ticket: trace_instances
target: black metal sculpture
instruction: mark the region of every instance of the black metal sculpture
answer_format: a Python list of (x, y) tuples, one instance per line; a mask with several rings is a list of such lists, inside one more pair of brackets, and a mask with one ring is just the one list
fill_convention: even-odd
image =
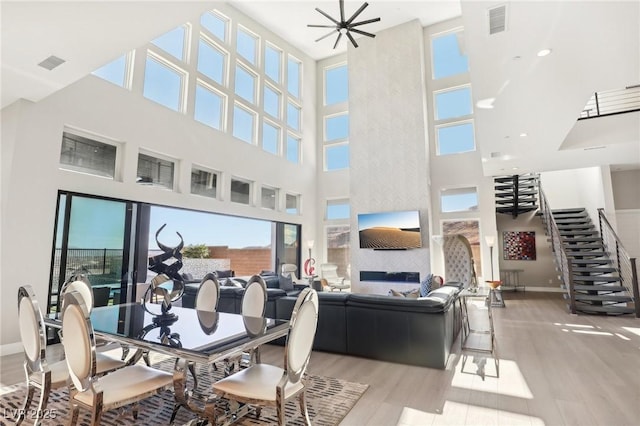
[[(170, 247), (163, 244), (159, 241), (158, 237), (161, 231), (165, 228), (166, 223), (158, 229), (155, 235), (156, 243), (163, 253), (149, 258), (149, 265), (148, 269), (158, 274), (152, 279), (150, 285), (145, 294), (144, 301), (154, 296), (161, 298), (162, 302), (161, 307), (162, 316), (154, 318), (154, 322), (163, 323), (167, 322), (175, 318), (175, 314), (168, 313), (171, 308), (171, 303), (181, 298), (184, 291), (184, 282), (182, 277), (179, 272), (183, 265), (181, 252), (184, 246), (184, 240), (179, 232), (175, 232), (180, 238), (180, 243), (175, 247)], [(172, 263), (168, 264), (164, 262), (174, 258), (176, 260)], [(166, 285), (171, 281), (172, 285)]]

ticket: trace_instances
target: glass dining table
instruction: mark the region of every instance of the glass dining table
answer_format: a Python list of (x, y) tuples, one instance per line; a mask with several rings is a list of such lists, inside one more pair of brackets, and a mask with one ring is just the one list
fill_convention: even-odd
[[(184, 406), (204, 418), (208, 418), (212, 405), (208, 395), (202, 395), (199, 399), (194, 393), (186, 389), (186, 371), (195, 364), (212, 364), (218, 362), (226, 362), (258, 347), (286, 335), (288, 331), (289, 321), (277, 319), (252, 317), (229, 313), (200, 311), (195, 309), (173, 306), (167, 315), (162, 315), (159, 305), (149, 304), (129, 303), (95, 308), (90, 314), (95, 336), (103, 340), (119, 343), (127, 351), (130, 346), (137, 351), (129, 358), (127, 362), (137, 362), (145, 351), (168, 355), (179, 360), (175, 363), (174, 380), (174, 392), (177, 405)], [(60, 329), (63, 321), (55, 314), (48, 314), (44, 320), (46, 326)]]

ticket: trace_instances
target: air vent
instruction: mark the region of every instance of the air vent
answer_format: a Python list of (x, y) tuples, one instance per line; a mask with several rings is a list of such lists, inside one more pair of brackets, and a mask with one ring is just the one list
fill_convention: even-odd
[(503, 155), (499, 152), (491, 152), (490, 155), (491, 158), (498, 158), (502, 156)]
[(488, 10), (489, 24), (489, 35), (491, 35), (502, 32), (506, 31), (506, 5), (501, 5)]
[(53, 55), (40, 62), (38, 65), (50, 71), (62, 64), (66, 62), (65, 60), (60, 58)]

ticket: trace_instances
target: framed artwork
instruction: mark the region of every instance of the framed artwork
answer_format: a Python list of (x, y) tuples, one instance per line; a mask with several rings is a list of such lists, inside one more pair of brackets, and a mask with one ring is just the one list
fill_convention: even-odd
[(511, 231), (503, 231), (503, 255), (504, 260), (536, 260), (535, 232)]

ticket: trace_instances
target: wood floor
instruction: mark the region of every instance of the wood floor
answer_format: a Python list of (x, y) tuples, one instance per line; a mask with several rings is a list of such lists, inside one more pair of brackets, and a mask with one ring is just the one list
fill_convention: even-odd
[[(604, 425), (609, 426), (640, 425), (640, 319), (627, 317), (576, 316), (567, 314), (560, 294), (548, 293), (505, 293), (506, 308), (493, 308), (500, 362), (500, 375), (497, 379), (493, 359), (489, 356), (470, 353), (463, 371), (460, 344), (456, 342), (446, 370), (436, 370), (318, 352), (313, 353), (309, 370), (313, 373), (369, 384), (369, 388), (344, 420), (341, 425), (552, 425)], [(23, 354), (1, 357), (2, 386), (22, 381), (21, 365)], [(262, 362), (282, 363), (282, 348), (267, 345), (262, 352)]]

